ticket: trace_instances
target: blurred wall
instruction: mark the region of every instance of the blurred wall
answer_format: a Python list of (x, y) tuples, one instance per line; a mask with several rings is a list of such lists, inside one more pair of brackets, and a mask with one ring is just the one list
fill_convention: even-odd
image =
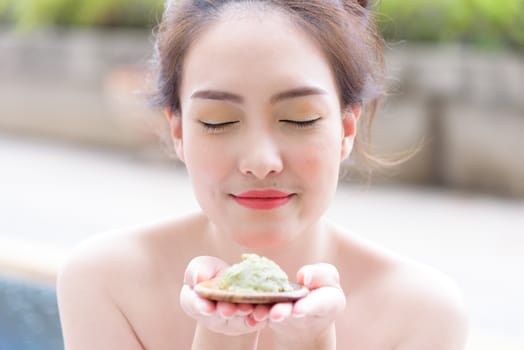
[(144, 141), (139, 130), (134, 129), (133, 117), (142, 112), (152, 114), (145, 105), (145, 101), (136, 95), (135, 90), (143, 88), (137, 81), (140, 69), (147, 63), (152, 47), (146, 32), (138, 30), (113, 31), (79, 30), (42, 30), (29, 34), (18, 34), (0, 29), (0, 131), (61, 139), (86, 144), (130, 148), (140, 147)]
[(376, 142), (380, 145), (399, 151), (420, 141), (422, 148), (419, 155), (404, 165), (400, 171), (401, 176), (426, 183), (493, 192), (507, 195), (524, 196), (524, 58), (515, 53), (504, 52), (484, 52), (461, 46), (405, 46), (392, 47), (388, 52), (387, 60), (391, 83), (390, 87), (391, 93), (376, 122)]
[[(461, 46), (420, 46), (404, 44), (388, 47), (387, 58), (391, 94), (377, 117), (373, 134), (377, 149), (400, 153), (423, 146), (410, 160), (395, 168), (376, 172), (373, 181), (396, 182), (450, 186), (524, 197), (524, 64), (522, 56), (506, 52), (488, 53)], [(86, 144), (135, 150), (158, 146), (156, 131), (164, 126), (162, 116), (145, 107), (145, 98), (136, 92), (147, 88), (144, 82), (144, 70), (152, 51), (152, 40), (149, 33), (142, 31), (50, 30), (20, 35), (5, 29), (0, 32), (0, 132), (48, 137)], [(349, 171), (350, 179), (361, 180), (366, 178), (365, 172)]]

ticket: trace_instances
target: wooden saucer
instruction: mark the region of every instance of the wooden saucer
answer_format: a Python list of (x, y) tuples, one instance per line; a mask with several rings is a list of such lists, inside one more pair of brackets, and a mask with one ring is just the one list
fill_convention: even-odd
[(306, 287), (293, 283), (291, 283), (293, 290), (286, 292), (256, 292), (242, 293), (220, 290), (218, 287), (220, 283), (220, 278), (215, 278), (198, 284), (194, 287), (194, 291), (200, 296), (204, 298), (216, 301), (221, 301), (233, 303), (260, 304), (270, 304), (284, 302), (290, 302), (295, 301), (307, 295), (309, 291)]

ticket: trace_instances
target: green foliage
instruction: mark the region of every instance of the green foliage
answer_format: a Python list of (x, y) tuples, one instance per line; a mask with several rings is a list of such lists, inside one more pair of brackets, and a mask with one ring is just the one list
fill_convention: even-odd
[[(505, 47), (524, 48), (524, 0), (375, 0), (377, 3), (379, 28), (386, 38), (393, 41), (404, 40), (435, 42), (447, 42), (452, 41), (473, 44), (486, 47)], [(158, 23), (163, 7), (164, 0), (0, 0), (0, 20), (15, 23), (18, 28), (27, 29), (44, 25), (85, 26), (128, 26), (151, 27)]]
[(381, 0), (378, 7), (379, 11), (378, 22), (383, 34), (387, 38), (391, 40), (405, 40), (440, 42), (447, 42), (452, 41), (473, 44), (484, 47), (511, 47), (524, 49), (524, 0), (441, 0), (437, 1), (419, 0)]
[(26, 30), (36, 27), (48, 25), (79, 26), (151, 26), (155, 24), (160, 16), (164, 0), (0, 0), (0, 18), (14, 23), (19, 29)]

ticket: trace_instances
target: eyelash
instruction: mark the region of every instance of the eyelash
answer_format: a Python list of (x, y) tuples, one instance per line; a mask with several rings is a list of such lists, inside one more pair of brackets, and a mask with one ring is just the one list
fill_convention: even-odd
[(235, 124), (239, 122), (238, 121), (234, 121), (221, 123), (209, 123), (201, 121), (200, 122), (207, 132), (213, 133), (217, 133), (222, 131), (226, 129), (226, 128)]
[[(209, 123), (201, 121), (200, 122), (207, 132), (213, 133), (217, 133), (222, 131), (229, 127), (239, 122), (235, 121), (220, 123)], [(297, 128), (307, 128), (312, 127), (322, 118), (318, 117), (319, 118), (308, 120), (303, 121), (289, 120), (280, 120), (280, 122), (288, 123), (292, 125)]]
[(318, 118), (309, 120), (302, 121), (290, 120), (280, 120), (280, 121), (285, 123), (289, 123), (298, 128), (305, 128), (312, 127), (321, 119), (319, 116)]

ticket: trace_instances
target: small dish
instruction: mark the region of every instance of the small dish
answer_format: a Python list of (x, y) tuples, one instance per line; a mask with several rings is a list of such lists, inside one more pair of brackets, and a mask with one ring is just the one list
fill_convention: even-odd
[(204, 298), (216, 301), (223, 301), (233, 303), (260, 304), (270, 304), (282, 302), (288, 302), (295, 301), (307, 295), (310, 291), (305, 287), (294, 283), (290, 283), (294, 290), (286, 292), (258, 292), (240, 293), (221, 290), (218, 287), (220, 283), (220, 278), (215, 278), (198, 284), (194, 287), (194, 291), (200, 296)]

